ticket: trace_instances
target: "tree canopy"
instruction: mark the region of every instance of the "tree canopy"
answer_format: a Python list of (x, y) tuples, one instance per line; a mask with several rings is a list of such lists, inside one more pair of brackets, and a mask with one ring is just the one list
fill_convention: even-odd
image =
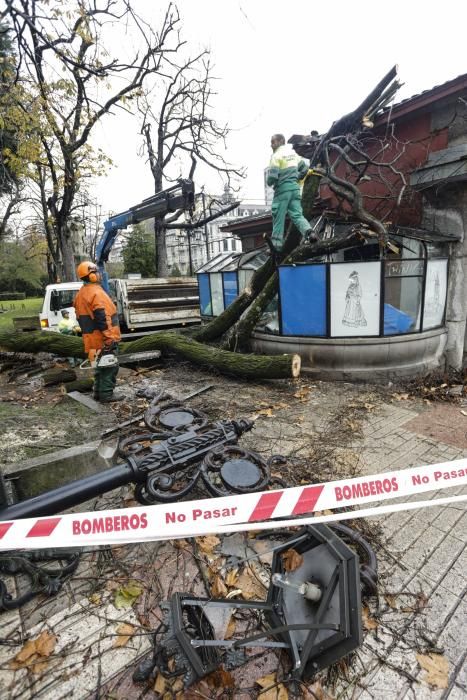
[(148, 233), (143, 224), (136, 224), (128, 235), (126, 245), (123, 250), (122, 254), (124, 265), (124, 273), (140, 273), (143, 278), (156, 276), (155, 244), (154, 237)]

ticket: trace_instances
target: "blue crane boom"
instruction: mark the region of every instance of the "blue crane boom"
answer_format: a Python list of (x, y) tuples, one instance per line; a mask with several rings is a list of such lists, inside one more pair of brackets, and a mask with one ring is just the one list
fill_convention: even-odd
[(162, 218), (165, 214), (182, 210), (191, 210), (194, 206), (195, 193), (193, 181), (188, 179), (179, 179), (175, 185), (144, 200), (139, 204), (111, 217), (104, 222), (104, 232), (96, 247), (96, 262), (102, 278), (102, 285), (108, 292), (108, 277), (105, 271), (105, 266), (119, 231), (124, 229), (131, 225), (153, 218)]

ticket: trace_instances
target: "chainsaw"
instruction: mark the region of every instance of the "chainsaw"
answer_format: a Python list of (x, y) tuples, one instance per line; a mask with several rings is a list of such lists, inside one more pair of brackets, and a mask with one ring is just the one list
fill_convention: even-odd
[(118, 366), (119, 362), (117, 356), (111, 352), (104, 354), (99, 350), (90, 350), (88, 354), (88, 359), (85, 360), (79, 365), (80, 369), (90, 370), (91, 369), (102, 368), (102, 369), (110, 367)]

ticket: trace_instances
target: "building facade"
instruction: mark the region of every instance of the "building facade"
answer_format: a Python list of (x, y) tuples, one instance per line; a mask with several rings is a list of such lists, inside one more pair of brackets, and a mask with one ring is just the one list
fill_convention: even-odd
[[(188, 230), (180, 229), (168, 230), (166, 234), (168, 267), (172, 274), (191, 275), (208, 261), (221, 253), (242, 252), (242, 244), (240, 238), (223, 228), (230, 222), (237, 220), (242, 221), (270, 211), (270, 207), (261, 202), (241, 202), (238, 207), (198, 228), (193, 230), (188, 236)], [(197, 196), (196, 217), (201, 218), (228, 206), (235, 201), (234, 196), (226, 184), (224, 192), (220, 197), (201, 194)]]

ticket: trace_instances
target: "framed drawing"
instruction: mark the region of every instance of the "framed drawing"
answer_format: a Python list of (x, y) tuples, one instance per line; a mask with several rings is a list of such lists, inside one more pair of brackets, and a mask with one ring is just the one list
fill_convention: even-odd
[(423, 324), (423, 329), (425, 330), (439, 326), (443, 324), (446, 301), (447, 289), (447, 267), (448, 261), (445, 259), (437, 259), (427, 261), (427, 272), (425, 294), (425, 300)]
[(374, 262), (356, 262), (331, 265), (330, 296), (331, 324), (331, 337), (379, 336), (380, 323), (381, 261)]

